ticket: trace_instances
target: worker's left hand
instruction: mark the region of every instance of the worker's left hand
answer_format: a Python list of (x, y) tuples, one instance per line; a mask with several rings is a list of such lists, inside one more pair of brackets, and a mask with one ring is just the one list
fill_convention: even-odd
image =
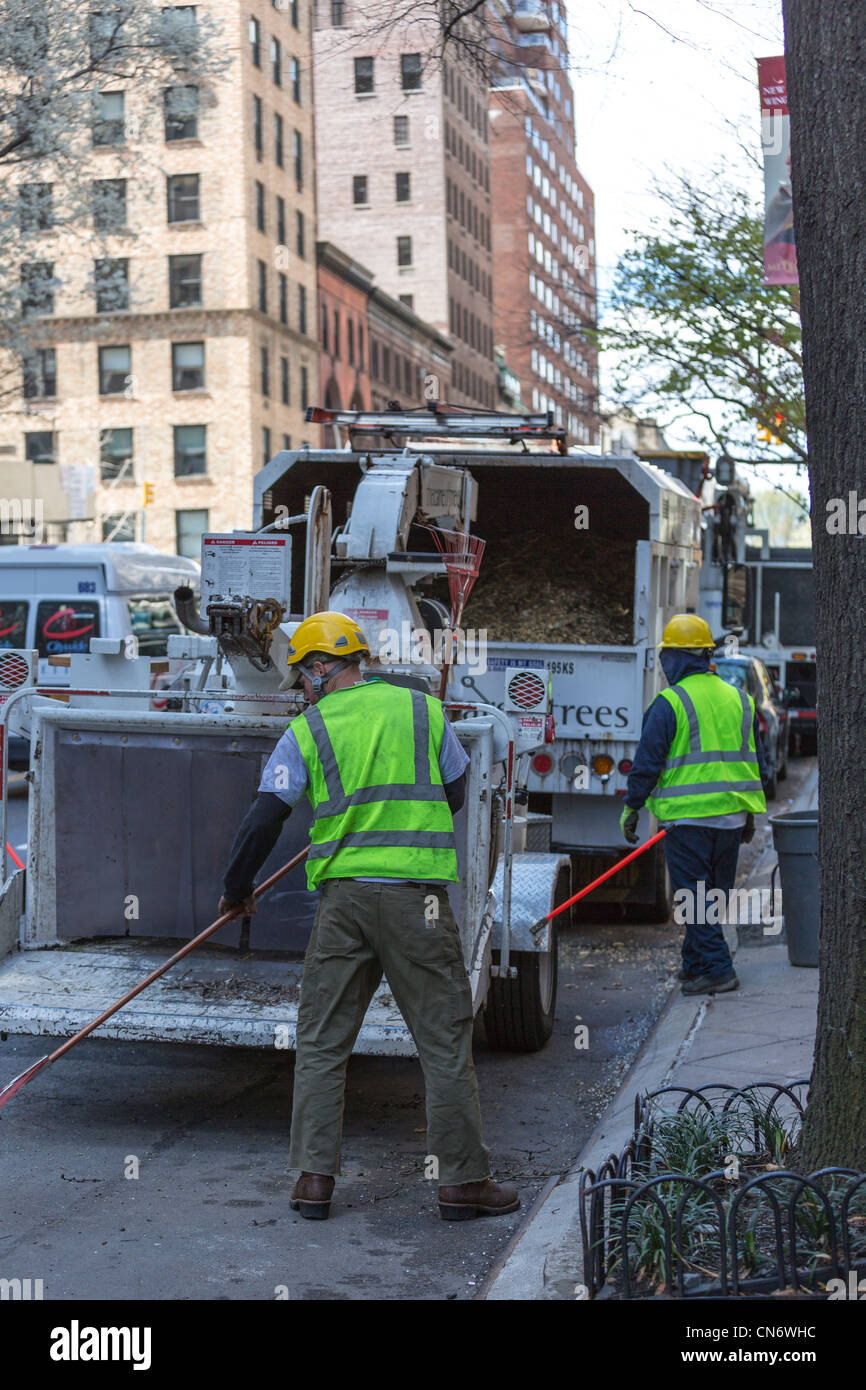
[(254, 915), (257, 910), (255, 897), (251, 895), (238, 904), (227, 900), (224, 896), (220, 898), (218, 909), (218, 916), (222, 916), (226, 913), (231, 912), (233, 916), (239, 916), (244, 917)]
[(638, 811), (627, 806), (626, 805), (620, 818), (620, 827), (623, 835), (628, 844), (634, 845), (638, 843), (637, 825), (638, 821)]

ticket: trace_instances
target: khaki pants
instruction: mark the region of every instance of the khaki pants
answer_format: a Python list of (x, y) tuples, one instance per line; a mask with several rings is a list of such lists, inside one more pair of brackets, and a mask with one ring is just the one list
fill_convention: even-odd
[[(443, 1185), (482, 1180), (490, 1176), (489, 1154), (483, 1143), (478, 1093), (471, 1048), (473, 1022), (471, 996), (457, 929), (444, 888), (428, 885), (367, 883), (349, 879), (326, 880), (306, 956), (299, 1010), (289, 1168), (329, 1175), (339, 1175), (346, 1065), (368, 1006), (384, 972), (394, 998), (415, 1040), (425, 1080), (427, 1120), (426, 1153), (438, 1160), (438, 1182)], [(425, 900), (431, 894), (438, 898), (438, 918), (425, 919)]]

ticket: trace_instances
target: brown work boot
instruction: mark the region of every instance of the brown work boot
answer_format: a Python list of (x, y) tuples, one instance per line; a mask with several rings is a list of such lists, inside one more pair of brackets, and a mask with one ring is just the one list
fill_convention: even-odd
[(334, 1186), (333, 1176), (302, 1172), (290, 1195), (290, 1204), (292, 1209), (300, 1212), (301, 1216), (306, 1219), (319, 1220), (327, 1219)]
[(489, 1178), (484, 1180), (449, 1186), (440, 1186), (438, 1192), (439, 1213), (443, 1220), (466, 1220), (485, 1215), (495, 1215), (511, 1213), (519, 1209), (520, 1201), (516, 1187), (509, 1183), (499, 1184)]

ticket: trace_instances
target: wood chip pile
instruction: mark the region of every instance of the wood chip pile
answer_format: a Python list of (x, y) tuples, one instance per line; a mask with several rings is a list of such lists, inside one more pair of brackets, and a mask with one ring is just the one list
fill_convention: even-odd
[(488, 545), (477, 581), (466, 606), (463, 623), (475, 629), (486, 629), (489, 641), (540, 642), (597, 645), (624, 645), (633, 642), (634, 541), (613, 540), (579, 531), (565, 536), (538, 531), (519, 535), (499, 536)]

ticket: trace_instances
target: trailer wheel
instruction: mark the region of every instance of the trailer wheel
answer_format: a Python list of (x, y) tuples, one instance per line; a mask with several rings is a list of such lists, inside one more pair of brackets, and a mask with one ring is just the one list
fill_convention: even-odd
[[(488, 1043), (492, 1050), (532, 1052), (540, 1050), (551, 1036), (555, 1021), (558, 974), (558, 919), (551, 922), (549, 951), (543, 952), (521, 951), (511, 952), (511, 962), (517, 969), (517, 979), (492, 979), (483, 1014), (485, 1031)], [(558, 878), (554, 898), (554, 907), (565, 901), (569, 892), (569, 874), (561, 873)], [(493, 962), (497, 963), (499, 954), (493, 951)]]

